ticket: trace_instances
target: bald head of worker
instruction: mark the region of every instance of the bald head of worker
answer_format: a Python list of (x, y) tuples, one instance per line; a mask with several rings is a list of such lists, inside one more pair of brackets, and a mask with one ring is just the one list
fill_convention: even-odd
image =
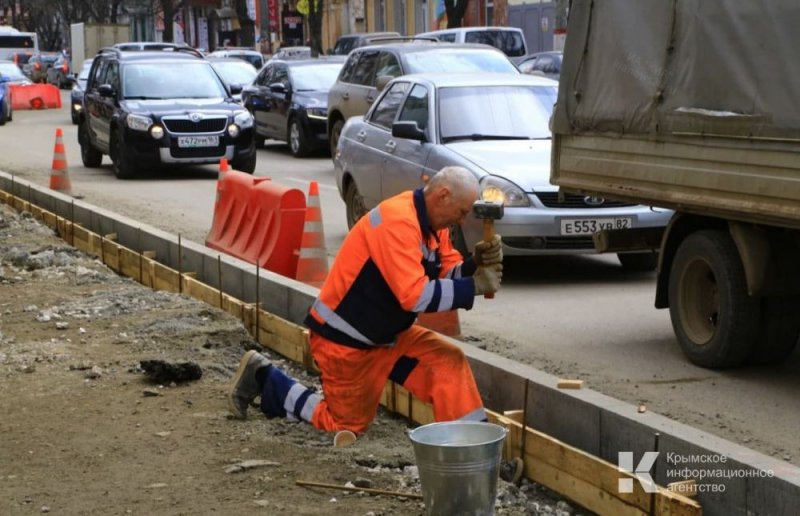
[(430, 179), (424, 189), (424, 195), (427, 213), (430, 225), (435, 230), (440, 230), (455, 224), (461, 224), (472, 209), (473, 204), (477, 200), (479, 185), (473, 173), (463, 167), (449, 166), (443, 168)]

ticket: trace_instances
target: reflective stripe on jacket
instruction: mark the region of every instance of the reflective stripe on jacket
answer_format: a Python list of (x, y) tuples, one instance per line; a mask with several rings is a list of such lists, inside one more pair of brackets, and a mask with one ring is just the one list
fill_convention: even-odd
[(351, 230), (345, 240), (318, 297), (305, 320), (308, 327), (333, 342), (360, 348), (392, 345), (397, 334), (414, 324), (417, 313), (445, 311), (460, 308), (471, 309), (474, 299), (474, 282), (471, 276), (477, 268), (472, 258), (463, 261), (459, 252), (452, 247), (447, 229), (434, 232), (429, 226), (422, 189), (402, 193), (383, 202), (363, 217)]

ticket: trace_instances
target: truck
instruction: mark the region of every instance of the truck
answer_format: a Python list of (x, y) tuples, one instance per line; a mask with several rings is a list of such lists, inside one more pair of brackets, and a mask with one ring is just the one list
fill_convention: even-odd
[(71, 61), (71, 69), (76, 75), (80, 72), (84, 60), (95, 56), (101, 48), (112, 46), (113, 44), (130, 41), (130, 29), (128, 25), (103, 23), (75, 23), (70, 25)]
[(796, 3), (783, 0), (718, 0), (610, 1), (572, 0), (569, 5), (563, 63), (556, 106), (552, 120), (551, 182), (564, 192), (595, 196), (672, 209), (675, 213), (664, 231), (638, 230), (607, 231), (595, 234), (596, 249), (609, 252), (650, 248), (659, 252), (655, 298), (656, 308), (669, 310), (673, 330), (684, 354), (692, 363), (711, 369), (753, 364), (776, 364), (787, 358), (796, 347), (800, 333), (800, 94), (800, 62), (796, 58), (800, 40), (795, 29), (800, 16)]

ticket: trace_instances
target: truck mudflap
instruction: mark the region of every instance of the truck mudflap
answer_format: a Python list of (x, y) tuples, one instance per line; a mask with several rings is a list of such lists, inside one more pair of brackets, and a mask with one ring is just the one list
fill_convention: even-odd
[(61, 108), (61, 98), (59, 89), (56, 86), (48, 84), (15, 84), (10, 86), (12, 105), (13, 110)]

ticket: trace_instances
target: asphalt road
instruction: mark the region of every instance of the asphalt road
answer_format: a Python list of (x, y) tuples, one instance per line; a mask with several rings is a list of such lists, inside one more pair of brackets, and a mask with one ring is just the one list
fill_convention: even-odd
[[(562, 377), (583, 379), (586, 386), (631, 403), (645, 402), (649, 409), (782, 459), (800, 464), (800, 444), (794, 434), (800, 423), (797, 397), (800, 390), (800, 354), (796, 353), (787, 363), (778, 367), (712, 371), (693, 366), (685, 360), (673, 336), (667, 312), (653, 309), (654, 273), (624, 273), (614, 256), (581, 256), (507, 260), (503, 288), (494, 300), (477, 299), (475, 309), (461, 314), (462, 331), (469, 341)], [(42, 184), (48, 184), (56, 126), (63, 128), (72, 189), (86, 201), (202, 243), (211, 225), (217, 173), (214, 166), (198, 167), (121, 182), (114, 177), (107, 156), (99, 169), (82, 168), (75, 127), (70, 122), (67, 102), (61, 110), (15, 112), (15, 120), (0, 129), (0, 169)], [(310, 180), (319, 181), (328, 254), (334, 256), (346, 233), (344, 206), (336, 189), (331, 161), (326, 155), (305, 159), (293, 159), (283, 143), (269, 143), (259, 153), (256, 174), (307, 191)]]

